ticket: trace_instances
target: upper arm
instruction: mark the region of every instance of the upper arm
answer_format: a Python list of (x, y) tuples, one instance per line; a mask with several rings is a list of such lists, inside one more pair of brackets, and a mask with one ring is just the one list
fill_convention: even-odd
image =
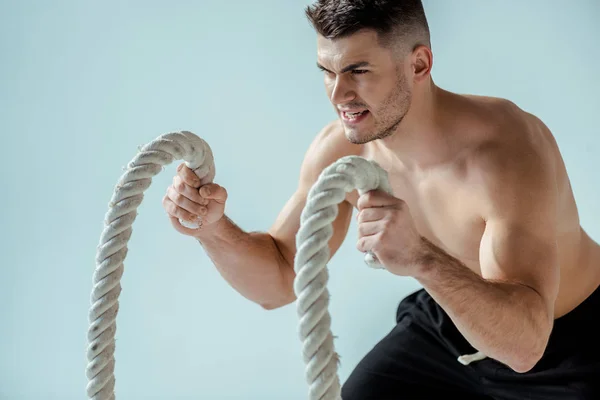
[(480, 245), (480, 266), (483, 279), (502, 281), (522, 284), (534, 290), (539, 294), (547, 308), (550, 319), (553, 315), (554, 302), (558, 292), (559, 274), (557, 239), (558, 197), (552, 157), (538, 149), (506, 149), (497, 151), (491, 150), (482, 159), (478, 166), (481, 176), (481, 187), (483, 191), (482, 216), (485, 222), (485, 228)]
[[(310, 145), (306, 153), (300, 169), (300, 174), (297, 189), (286, 203), (268, 232), (273, 238), (287, 264), (293, 266), (294, 259), (296, 252), (296, 235), (300, 227), (300, 216), (305, 206), (308, 193), (324, 169), (341, 157), (352, 154), (358, 154), (359, 147), (347, 141), (339, 121), (334, 121), (325, 126)], [(334, 233), (329, 243), (330, 257), (332, 257), (342, 244), (347, 233), (351, 219), (353, 207), (346, 200), (338, 205), (338, 215), (332, 224)], [(290, 279), (293, 279), (293, 269), (290, 275)]]

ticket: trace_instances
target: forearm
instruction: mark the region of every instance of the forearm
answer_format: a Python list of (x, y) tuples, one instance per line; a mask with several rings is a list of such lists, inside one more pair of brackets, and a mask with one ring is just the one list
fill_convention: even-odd
[(429, 253), (424, 261), (423, 273), (416, 278), (433, 298), (448, 314), (464, 337), (477, 349), (489, 357), (498, 360), (518, 372), (526, 372), (538, 361), (546, 346), (553, 320), (548, 312), (540, 295), (534, 289), (518, 283), (502, 282), (485, 280), (456, 259), (428, 242)]
[(282, 270), (291, 268), (282, 256), (273, 239), (268, 233), (256, 232), (245, 232), (225, 216), (213, 226), (201, 229), (196, 237), (207, 254), (214, 264), (221, 275), (235, 290), (248, 299), (266, 308), (273, 308), (292, 301), (293, 289), (284, 277), (288, 271)]

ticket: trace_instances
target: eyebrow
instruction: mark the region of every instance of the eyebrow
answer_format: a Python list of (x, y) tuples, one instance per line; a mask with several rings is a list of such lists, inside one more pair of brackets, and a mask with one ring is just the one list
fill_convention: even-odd
[[(343, 73), (370, 65), (369, 62), (365, 61), (361, 61), (359, 62), (353, 63), (348, 65), (341, 70), (341, 73)], [(330, 71), (324, 67), (319, 63), (317, 61), (317, 67), (322, 70), (326, 71)]]

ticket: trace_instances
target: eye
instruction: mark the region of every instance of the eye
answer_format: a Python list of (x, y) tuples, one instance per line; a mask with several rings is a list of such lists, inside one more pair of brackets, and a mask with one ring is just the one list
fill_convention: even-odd
[(354, 69), (353, 71), (352, 69), (352, 74), (357, 75), (364, 74), (368, 72), (368, 70), (360, 69)]
[(324, 75), (331, 77), (333, 75), (335, 75), (330, 71), (320, 67), (319, 69), (324, 73)]

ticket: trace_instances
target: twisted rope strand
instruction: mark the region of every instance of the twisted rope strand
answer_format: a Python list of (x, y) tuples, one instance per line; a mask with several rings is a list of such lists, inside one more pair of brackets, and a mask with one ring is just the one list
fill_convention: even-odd
[[(87, 396), (94, 400), (114, 400), (115, 341), (116, 325), (121, 289), (120, 280), (124, 271), (124, 262), (128, 251), (127, 244), (132, 234), (132, 225), (137, 216), (137, 209), (143, 200), (145, 190), (149, 188), (153, 177), (163, 170), (164, 166), (178, 159), (184, 159), (187, 165), (206, 183), (211, 182), (215, 174), (214, 160), (211, 149), (206, 142), (188, 131), (162, 135), (141, 148), (118, 181), (110, 201), (96, 255), (96, 268), (93, 275), (93, 288), (90, 299), (87, 360), (86, 375), (88, 379)], [(327, 289), (328, 273), (326, 266), (330, 256), (328, 243), (333, 234), (332, 224), (338, 214), (337, 205), (343, 201), (347, 192), (356, 189), (361, 194), (374, 189), (380, 189), (392, 193), (385, 171), (375, 163), (357, 156), (349, 156), (340, 159), (324, 170), (309, 192), (296, 237), (297, 251), (294, 262), (295, 273), (294, 288), (297, 298), (297, 311), (299, 319), (299, 336), (302, 342), (302, 353), (305, 364), (305, 378), (309, 385), (309, 400), (341, 400), (339, 377), (337, 371), (339, 356), (334, 350), (333, 336), (331, 332), (331, 317), (328, 310), (330, 296)], [(382, 268), (373, 254), (367, 254), (364, 261), (373, 268)]]
[[(391, 193), (391, 188), (388, 181), (386, 172), (376, 163), (357, 156), (348, 156), (340, 159), (325, 169), (309, 192), (306, 204), (301, 216), (301, 225), (296, 237), (297, 250), (294, 267), (296, 274), (293, 287), (297, 297), (297, 311), (299, 318), (299, 335), (303, 345), (303, 356), (306, 364), (305, 377), (309, 387), (309, 400), (341, 400), (340, 382), (337, 373), (339, 355), (335, 352), (331, 330), (331, 317), (328, 310), (330, 296), (327, 289), (328, 273), (326, 266), (330, 255), (328, 243), (333, 234), (332, 223), (338, 215), (337, 205), (343, 201), (347, 192), (356, 189), (361, 194), (374, 189), (381, 189)], [(382, 268), (372, 255), (367, 255), (364, 261), (373, 268)]]
[(88, 362), (86, 373), (88, 379), (87, 394), (91, 400), (114, 400), (115, 379), (114, 375), (115, 363), (114, 355), (115, 349), (116, 318), (119, 306), (118, 299), (121, 292), (120, 280), (123, 274), (128, 242), (132, 234), (132, 225), (137, 216), (137, 209), (143, 201), (145, 190), (149, 188), (153, 177), (163, 170), (164, 166), (178, 159), (184, 159), (188, 167), (192, 169), (198, 177), (208, 182), (213, 180), (215, 172), (214, 161), (211, 149), (206, 142), (190, 132), (185, 131), (164, 134), (141, 148), (136, 156), (127, 166), (126, 171), (119, 179), (109, 203), (109, 209), (105, 216), (104, 227), (96, 253), (96, 267), (93, 277), (93, 288), (90, 299), (87, 358)]

